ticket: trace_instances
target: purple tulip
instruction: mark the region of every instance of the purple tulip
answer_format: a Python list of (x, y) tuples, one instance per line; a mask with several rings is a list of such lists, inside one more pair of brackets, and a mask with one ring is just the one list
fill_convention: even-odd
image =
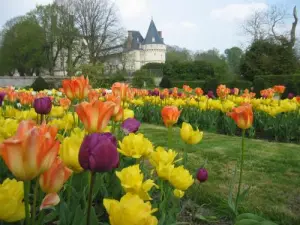
[(205, 182), (208, 178), (208, 173), (206, 169), (204, 168), (200, 168), (197, 173), (197, 179), (201, 182)]
[(163, 94), (160, 94), (160, 98), (162, 101), (165, 97)]
[(82, 168), (86, 170), (89, 170), (93, 172), (106, 172), (118, 167), (119, 163), (119, 154), (117, 150), (117, 142), (115, 137), (110, 133), (92, 133), (94, 134), (87, 135), (84, 139), (81, 145), (79, 155), (79, 162)]
[(208, 91), (207, 96), (209, 98), (215, 98), (213, 91)]
[(50, 113), (50, 112), (52, 108), (52, 102), (50, 98), (51, 97), (44, 97), (40, 98), (36, 98), (34, 101), (33, 106), (35, 110), (36, 113), (45, 115), (46, 114)]
[(129, 118), (125, 120), (122, 124), (122, 128), (126, 135), (127, 134), (132, 133), (136, 133), (138, 130), (141, 124), (139, 121), (134, 118)]
[(289, 93), (288, 95), (288, 99), (293, 99), (295, 95), (293, 93)]
[(159, 91), (157, 90), (155, 90), (152, 92), (153, 96), (159, 96)]
[(230, 88), (231, 94), (232, 95), (236, 94), (235, 93), (235, 91), (233, 87), (231, 90)]
[(180, 93), (179, 91), (177, 94), (178, 97), (181, 97), (182, 95), (181, 91)]
[(0, 94), (0, 108), (2, 106), (6, 93), (2, 92)]
[(173, 90), (169, 90), (169, 95), (172, 95), (173, 94)]

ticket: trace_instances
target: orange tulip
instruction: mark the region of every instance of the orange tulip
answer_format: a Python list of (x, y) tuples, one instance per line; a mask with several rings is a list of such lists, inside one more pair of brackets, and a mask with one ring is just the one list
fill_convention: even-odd
[(282, 85), (275, 85), (273, 88), (275, 92), (280, 93), (278, 94), (283, 94), (285, 90), (286, 87)]
[(183, 90), (188, 93), (191, 93), (193, 89), (188, 85), (183, 85)]
[(84, 102), (83, 102), (77, 106), (76, 111), (80, 120), (81, 120), (84, 125), (86, 130), (91, 133), (96, 132), (101, 132), (107, 125), (110, 119), (113, 114), (115, 106), (115, 103), (111, 102), (112, 101), (103, 102), (99, 100), (96, 101), (92, 103)]
[(111, 94), (110, 95), (106, 95), (106, 100), (115, 103), (114, 111), (113, 116), (117, 116), (115, 115), (120, 114), (121, 106), (121, 99), (118, 95), (117, 97)]
[(44, 198), (41, 204), (40, 209), (41, 210), (50, 208), (58, 204), (59, 204), (60, 200), (60, 199), (57, 193), (49, 193), (51, 194), (47, 194)]
[(166, 127), (169, 127), (177, 123), (179, 117), (181, 113), (176, 106), (165, 106), (162, 110), (161, 112), (162, 118)]
[(57, 158), (56, 158), (51, 167), (46, 171), (42, 174), (40, 175), (39, 179), (39, 183), (42, 190), (46, 193), (55, 193), (59, 192), (65, 182), (68, 180), (72, 173), (72, 170), (71, 170), (64, 165), (61, 159)]
[(122, 121), (124, 116), (124, 112), (123, 108), (120, 108), (120, 109), (116, 115), (114, 115), (113, 120), (116, 122)]
[(87, 97), (89, 92), (90, 87), (88, 78), (85, 79), (84, 76), (79, 76), (81, 77), (73, 77), (70, 79), (66, 79), (62, 81), (62, 83), (63, 89), (65, 94), (70, 100), (77, 99), (81, 100)]
[(129, 86), (128, 84), (124, 83), (117, 82), (113, 84), (111, 90), (112, 88), (112, 91), (115, 96), (120, 96), (121, 100), (126, 100), (128, 96)]
[(238, 95), (239, 93), (239, 89), (237, 88), (233, 88), (233, 93), (234, 95)]
[(230, 89), (225, 86), (227, 85), (219, 85), (217, 88), (217, 94), (221, 99), (226, 98), (226, 96), (230, 93)]
[(19, 93), (19, 97), (18, 95), (21, 104), (24, 105), (31, 105), (34, 100), (34, 96), (30, 93), (24, 92)]
[(195, 92), (197, 96), (202, 96), (204, 92), (203, 91), (202, 89), (198, 87), (199, 88), (195, 88)]
[(60, 106), (61, 106), (65, 109), (63, 110), (68, 110), (71, 104), (71, 101), (67, 98), (63, 98), (59, 99), (59, 101)]
[(253, 123), (253, 114), (252, 107), (250, 104), (244, 103), (244, 104), (238, 107), (235, 108), (234, 107), (232, 112), (228, 113), (228, 116), (232, 118), (234, 120), (238, 127), (245, 130), (251, 127)]
[(297, 96), (295, 97), (297, 102), (300, 103), (300, 96)]
[(58, 153), (60, 144), (59, 141), (56, 140), (57, 128), (43, 124), (40, 126), (35, 126), (35, 123), (32, 121), (22, 121), (19, 125), (16, 135), (2, 142), (0, 148), (2, 153), (2, 157), (5, 163), (14, 176), (24, 181), (33, 179), (50, 168), (56, 157)]
[(95, 90), (90, 90), (88, 94), (88, 96), (89, 102), (93, 102), (94, 101), (99, 100), (100, 94), (100, 93)]
[(262, 90), (261, 89), (260, 93), (262, 97), (267, 98), (273, 98), (274, 94), (274, 89), (270, 88)]
[(16, 92), (13, 90), (9, 91), (8, 90), (6, 97), (7, 95), (7, 100), (11, 102), (12, 102), (16, 101), (17, 97), (17, 92)]

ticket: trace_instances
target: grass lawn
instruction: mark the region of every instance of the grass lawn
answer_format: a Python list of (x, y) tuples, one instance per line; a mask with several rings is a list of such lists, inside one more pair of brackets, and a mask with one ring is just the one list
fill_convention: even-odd
[[(300, 145), (292, 144), (269, 142), (260, 140), (246, 139), (245, 144), (246, 150), (244, 168), (244, 187), (250, 186), (249, 194), (246, 199), (241, 205), (241, 211), (246, 212), (257, 213), (278, 223), (284, 225), (300, 225)], [(204, 162), (207, 158), (206, 168), (209, 173), (209, 177), (208, 181), (200, 185), (194, 185), (187, 195), (191, 203), (201, 206), (202, 211), (208, 209), (222, 221), (216, 224), (231, 224), (223, 222), (227, 219), (229, 220), (230, 210), (227, 204), (230, 183), (237, 161), (240, 157), (241, 138), (210, 133), (205, 132), (202, 142), (195, 146), (189, 149), (188, 160), (188, 168), (191, 172), (195, 172)], [(167, 146), (167, 131), (164, 127), (146, 124), (142, 124), (140, 131), (156, 145)], [(181, 153), (185, 145), (180, 138), (178, 127), (174, 131), (172, 147)], [(186, 223), (189, 224), (204, 224), (200, 222)], [(237, 189), (237, 178), (235, 187)]]

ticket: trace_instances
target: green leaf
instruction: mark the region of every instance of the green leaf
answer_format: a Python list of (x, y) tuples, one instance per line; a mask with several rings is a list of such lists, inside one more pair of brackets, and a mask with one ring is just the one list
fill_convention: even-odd
[(245, 219), (250, 219), (255, 220), (259, 222), (261, 222), (265, 220), (265, 219), (257, 215), (250, 213), (243, 213), (245, 214), (241, 214), (237, 216), (236, 221), (239, 221)]
[(90, 219), (91, 223), (91, 224), (96, 225), (99, 223), (96, 213), (94, 207), (92, 207), (91, 209), (91, 213), (90, 217), (91, 215), (91, 221)]
[(82, 210), (80, 205), (78, 205), (75, 211), (75, 215), (73, 220), (72, 225), (82, 225), (84, 223), (84, 219), (85, 219), (83, 210)]
[(233, 211), (231, 212), (233, 212), (235, 213), (236, 209), (235, 211), (236, 207), (235, 204), (233, 200), (233, 191), (234, 183), (236, 175), (237, 170), (237, 166), (236, 164), (233, 174), (229, 187), (228, 203), (229, 208)]
[(54, 221), (58, 215), (57, 211), (55, 210), (52, 211), (52, 212), (48, 214), (44, 217), (43, 222), (45, 224), (47, 224)]
[(260, 222), (256, 221), (257, 220), (248, 219), (244, 219), (242, 220), (241, 220), (235, 223), (234, 225), (260, 225)]
[(239, 197), (238, 201), (239, 203), (243, 201), (246, 197), (248, 194), (251, 187), (249, 186), (244, 190), (243, 190)]

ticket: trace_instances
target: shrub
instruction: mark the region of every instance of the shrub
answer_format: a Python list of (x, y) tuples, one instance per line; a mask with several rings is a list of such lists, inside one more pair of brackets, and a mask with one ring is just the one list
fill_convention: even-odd
[(246, 89), (250, 90), (251, 86), (252, 88), (253, 83), (249, 81), (243, 80), (236, 80), (229, 82), (225, 83), (223, 83), (229, 87), (229, 88), (233, 88), (235, 87), (243, 90)]
[(159, 85), (161, 88), (172, 88), (172, 84), (170, 80), (167, 76), (164, 76), (161, 81)]
[(132, 84), (134, 87), (141, 88), (145, 86), (148, 87), (154, 87), (154, 81), (149, 72), (145, 70), (139, 70), (135, 72), (134, 71), (133, 76)]
[(254, 89), (255, 94), (256, 92), (256, 97), (259, 97), (260, 95), (260, 91), (266, 88), (264, 79), (262, 77), (258, 77), (254, 79), (253, 83)]
[(204, 87), (204, 91), (206, 92), (211, 91), (215, 91), (217, 87), (219, 84), (219, 82), (217, 78), (212, 77), (208, 77), (205, 81)]
[(49, 89), (49, 84), (45, 81), (43, 77), (39, 76), (38, 76), (31, 86), (31, 88), (35, 91), (41, 91), (47, 89)]
[(172, 83), (174, 87), (182, 88), (184, 84), (185, 85), (189, 85), (192, 88), (200, 87), (203, 88), (205, 83), (205, 81), (204, 80), (190, 81), (186, 81), (182, 80), (184, 81), (173, 81)]

